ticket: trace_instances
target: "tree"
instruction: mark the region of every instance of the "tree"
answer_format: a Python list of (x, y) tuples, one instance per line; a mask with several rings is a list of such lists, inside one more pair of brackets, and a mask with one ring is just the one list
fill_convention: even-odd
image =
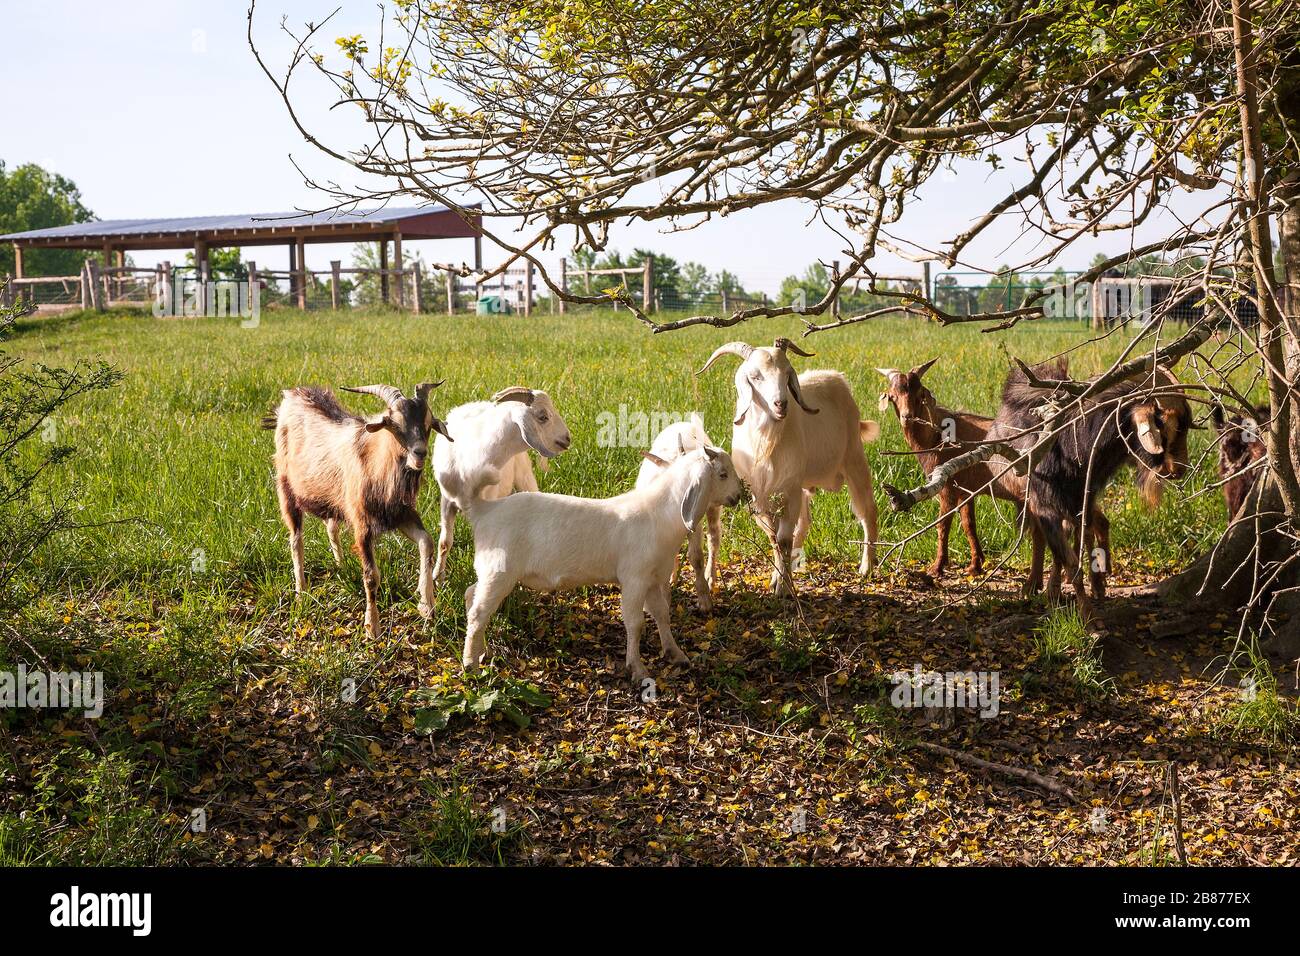
[[(75, 452), (65, 441), (58, 414), (79, 396), (113, 387), (122, 378), (120, 373), (103, 362), (80, 362), (70, 368), (53, 367), (38, 363), (25, 363), (0, 349), (0, 610), (8, 611), (23, 602), (24, 573), (31, 559), (52, 536), (75, 526), (75, 498), (65, 492), (50, 493), (45, 480)], [(0, 307), (0, 344), (12, 334), (15, 321), (21, 314), (17, 307)]]
[[(212, 279), (221, 279), (243, 281), (248, 279), (248, 267), (242, 259), (242, 250), (238, 247), (224, 247), (210, 250), (208, 256), (209, 274)], [(191, 251), (186, 253), (186, 263), (192, 270), (196, 264), (194, 253)]]
[[(341, 38), (332, 57), (315, 50), (317, 26), (297, 36), (299, 53), (281, 77), (263, 63), (304, 136), (328, 153), (387, 184), (368, 195), (382, 199), (409, 192), (451, 206), (484, 197), (483, 227), (513, 259), (535, 257), (563, 231), (600, 250), (616, 223), (643, 221), (684, 228), (772, 203), (798, 201), (843, 223), (848, 248), (838, 280), (797, 316), (811, 335), (866, 320), (881, 308), (824, 320), (843, 285), (865, 278), (889, 310), (998, 329), (1043, 317), (1046, 283), (963, 315), (912, 291), (876, 284), (872, 263), (883, 252), (955, 265), (993, 223), (1018, 215), (1038, 243), (1024, 261), (1003, 266), (1007, 278), (1052, 263), (1083, 236), (1126, 236), (1127, 251), (1096, 263), (1077, 280), (1086, 282), (1154, 254), (1238, 331), (1248, 350), (1201, 356), (1191, 393), (1199, 402), (1244, 405), (1229, 377), (1247, 362), (1263, 370), (1269, 394), (1267, 489), (1284, 520), (1263, 530), (1247, 517), (1230, 532), (1218, 565), (1269, 587), (1228, 590), (1207, 564), (1193, 569), (1208, 594), (1256, 612), (1300, 582), (1300, 561), (1283, 558), (1300, 532), (1300, 415), (1294, 383), (1300, 371), (1300, 114), (1300, 4), (1287, 0), (1003, 0), (966, 4), (927, 0), (816, 4), (803, 0), (709, 4), (612, 0), (576, 4), (554, 0), (411, 0), (390, 24), (402, 38), (373, 63), (361, 37)], [(942, 239), (902, 236), (906, 212), (930, 175), (956, 161), (982, 160), (1013, 183), (973, 223)], [(287, 93), (289, 76), (301, 65), (315, 68), (338, 89), (337, 102), (361, 109), (375, 130), (373, 142), (332, 146), (313, 132)], [(1176, 363), (1210, 336), (1210, 319), (1168, 344), (1161, 307), (1130, 331), (1136, 352)], [(697, 324), (730, 327), (759, 316), (793, 316), (800, 310), (783, 302), (659, 322), (627, 301), (630, 311), (657, 333)], [(1192, 205), (1152, 237), (1136, 241), (1177, 190)], [(1257, 303), (1259, 327), (1240, 325), (1235, 301), (1245, 296)], [(1272, 267), (1271, 222), (1277, 218), (1282, 279)], [(1129, 361), (1102, 375), (1138, 374), (1151, 363)], [(1078, 401), (1051, 418), (1059, 426), (1083, 407)], [(1074, 382), (1076, 400), (1095, 386)], [(1300, 613), (1291, 632), (1300, 641)]]
[[(24, 164), (7, 173), (4, 161), (0, 159), (0, 234), (5, 234), (60, 226), (89, 221), (95, 217), (83, 204), (79, 191), (74, 183), (62, 176), (51, 173), (34, 164)], [(24, 274), (29, 275), (74, 275), (79, 273), (83, 263), (90, 253), (78, 250), (50, 249), (24, 250)], [(6, 243), (0, 243), (0, 275), (15, 273), (15, 257), (13, 247)]]

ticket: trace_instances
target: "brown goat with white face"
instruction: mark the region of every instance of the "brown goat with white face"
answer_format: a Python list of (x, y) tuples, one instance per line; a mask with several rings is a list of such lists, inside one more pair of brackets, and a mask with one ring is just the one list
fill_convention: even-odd
[(432, 577), (433, 541), (422, 524), (416, 503), (432, 430), (446, 435), (445, 425), (431, 414), (427, 396), (441, 383), (420, 383), (409, 399), (391, 385), (370, 385), (346, 390), (376, 396), (386, 402), (385, 412), (362, 419), (344, 409), (329, 389), (302, 387), (286, 390), (275, 412), (263, 420), (263, 427), (276, 430), (276, 485), (283, 519), (289, 531), (297, 594), (306, 590), (302, 544), (302, 522), (304, 511), (324, 520), (335, 560), (341, 564), (342, 553), (338, 538), (338, 523), (345, 520), (354, 532), (354, 549), (362, 563), (366, 600), (365, 627), (368, 636), (374, 637), (377, 627), (376, 596), (380, 578), (372, 553), (378, 536), (397, 529), (418, 545), (420, 553), (420, 613), (427, 618), (432, 612), (434, 582)]
[[(887, 381), (879, 400), (880, 411), (892, 406), (897, 415), (906, 440), (917, 456), (918, 463), (926, 474), (962, 452), (964, 444), (985, 440), (993, 419), (970, 412), (952, 410), (939, 405), (922, 378), (938, 359), (933, 359), (906, 372), (891, 368), (876, 369)], [(981, 574), (984, 557), (976, 529), (975, 498), (983, 494), (1014, 503), (1021, 512), (1024, 508), (1025, 480), (1008, 469), (980, 463), (957, 474), (940, 492), (937, 552), (929, 573), (937, 579), (942, 576), (948, 561), (948, 543), (953, 516), (959, 512), (971, 552), (970, 575)], [(1036, 523), (1027, 521), (1033, 545), (1033, 567), (1025, 588), (1029, 594), (1040, 588), (1045, 545)]]

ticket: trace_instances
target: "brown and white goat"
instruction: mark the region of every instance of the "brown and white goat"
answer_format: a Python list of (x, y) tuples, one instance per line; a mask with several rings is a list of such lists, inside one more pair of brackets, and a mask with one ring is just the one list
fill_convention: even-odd
[[(905, 438), (926, 475), (963, 451), (963, 444), (984, 441), (994, 419), (970, 412), (953, 410), (939, 405), (921, 378), (939, 359), (933, 359), (906, 372), (891, 368), (876, 368), (887, 381), (879, 400), (880, 411), (892, 406), (898, 418)], [(1019, 511), (1024, 509), (1024, 479), (1005, 467), (979, 463), (955, 475), (938, 495), (940, 515), (936, 556), (929, 570), (933, 578), (941, 577), (948, 562), (948, 543), (954, 514), (959, 512), (971, 554), (968, 575), (981, 574), (984, 556), (976, 528), (975, 497), (984, 494), (1014, 503)], [(1036, 591), (1041, 584), (1044, 544), (1036, 522), (1029, 521), (1034, 563), (1026, 590)]]
[(815, 489), (834, 491), (848, 484), (851, 507), (864, 532), (860, 575), (869, 575), (874, 567), (877, 536), (877, 511), (872, 489), (872, 477), (862, 444), (879, 436), (878, 423), (863, 420), (846, 377), (838, 371), (815, 370), (796, 375), (786, 351), (811, 357), (785, 338), (777, 338), (773, 347), (755, 347), (743, 342), (730, 342), (718, 347), (697, 375), (703, 373), (722, 355), (733, 354), (742, 360), (735, 374), (736, 399), (731, 454), (737, 470), (752, 492), (756, 520), (773, 544), (775, 564), (770, 586), (778, 596), (792, 593), (792, 552), (801, 547), (809, 529), (811, 496)]
[(420, 613), (427, 618), (432, 612), (434, 586), (432, 574), (433, 540), (424, 527), (416, 506), (431, 431), (446, 435), (445, 425), (430, 412), (428, 396), (440, 383), (420, 383), (410, 398), (391, 385), (369, 385), (345, 390), (380, 397), (388, 407), (381, 413), (364, 418), (346, 411), (329, 388), (301, 387), (286, 390), (275, 412), (262, 420), (263, 428), (275, 429), (277, 489), (282, 517), (289, 530), (296, 594), (307, 588), (303, 566), (302, 528), (304, 511), (324, 520), (336, 563), (343, 559), (338, 537), (338, 522), (348, 522), (354, 533), (354, 549), (362, 563), (366, 599), (365, 630), (373, 638), (377, 629), (376, 597), (380, 579), (373, 552), (375, 541), (389, 530), (398, 530), (420, 547)]
[(1254, 408), (1251, 416), (1239, 414), (1225, 420), (1222, 406), (1216, 403), (1212, 412), (1213, 423), (1220, 440), (1219, 463), (1218, 468), (1230, 520), (1238, 516), (1256, 484), (1260, 469), (1252, 465), (1267, 455), (1267, 447), (1260, 423), (1268, 421), (1269, 409), (1265, 407)]
[[(1063, 568), (1073, 583), (1081, 615), (1086, 619), (1090, 608), (1082, 584), (1082, 569), (1069, 537), (1083, 533), (1086, 551), (1093, 532), (1101, 539), (1103, 529), (1081, 521), (1083, 515), (1096, 515), (1096, 503), (1115, 473), (1131, 460), (1139, 466), (1139, 482), (1149, 501), (1157, 495), (1161, 481), (1181, 478), (1188, 466), (1187, 433), (1192, 424), (1191, 408), (1172, 374), (1162, 368), (1140, 381), (1124, 380), (1093, 395), (1030, 472), (1026, 500), (1031, 517), (1037, 520), (1055, 562)], [(998, 415), (989, 431), (989, 438), (1007, 440), (1025, 452), (1036, 443), (1043, 420), (1036, 412), (1051, 395), (1047, 390), (1030, 386), (1023, 372), (1016, 368), (1007, 376)], [(1059, 575), (1054, 573), (1049, 584), (1049, 598), (1059, 599)]]

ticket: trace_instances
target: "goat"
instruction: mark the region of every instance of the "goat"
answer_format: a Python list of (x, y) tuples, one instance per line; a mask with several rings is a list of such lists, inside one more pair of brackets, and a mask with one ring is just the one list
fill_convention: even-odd
[(365, 631), (373, 639), (378, 621), (376, 598), (380, 578), (373, 552), (376, 539), (396, 528), (418, 546), (420, 554), (419, 612), (427, 619), (433, 607), (432, 541), (421, 520), (416, 505), (431, 432), (447, 435), (445, 424), (433, 416), (428, 401), (429, 393), (443, 383), (419, 383), (410, 399), (392, 385), (369, 385), (345, 390), (380, 397), (388, 406), (382, 413), (363, 418), (346, 411), (329, 388), (301, 387), (285, 390), (275, 411), (261, 421), (264, 428), (275, 431), (276, 486), (283, 520), (289, 530), (296, 594), (306, 590), (303, 562), (302, 529), (304, 511), (324, 520), (335, 562), (344, 560), (338, 538), (338, 523), (345, 520), (354, 532), (354, 549), (362, 563), (366, 602)]
[(1256, 484), (1259, 470), (1250, 466), (1267, 455), (1267, 448), (1260, 423), (1268, 420), (1269, 410), (1266, 406), (1252, 409), (1252, 415), (1234, 415), (1225, 421), (1223, 407), (1216, 403), (1212, 411), (1212, 417), (1216, 433), (1220, 439), (1219, 463), (1218, 468), (1220, 478), (1224, 479), (1223, 488), (1229, 521), (1238, 516)]
[[(937, 403), (921, 378), (937, 362), (937, 358), (904, 372), (893, 368), (876, 368), (886, 381), (886, 390), (880, 394), (878, 406), (881, 412), (892, 405), (908, 444), (916, 454), (918, 463), (926, 474), (962, 452), (961, 443), (973, 443), (985, 440), (994, 419), (968, 412), (951, 410)], [(936, 556), (928, 572), (936, 579), (942, 576), (948, 562), (948, 544), (953, 515), (959, 512), (971, 554), (971, 562), (966, 572), (973, 576), (982, 573), (984, 556), (976, 529), (975, 498), (982, 494), (1015, 503), (1019, 512), (1024, 508), (1024, 480), (1009, 470), (979, 463), (955, 475), (939, 494), (938, 538)], [(1029, 524), (1033, 547), (1033, 565), (1025, 590), (1032, 593), (1041, 583), (1044, 542), (1035, 522)]]
[[(740, 475), (752, 492), (757, 520), (774, 547), (773, 592), (785, 596), (792, 592), (791, 552), (801, 548), (810, 525), (810, 502), (814, 489), (837, 490), (847, 482), (852, 508), (864, 531), (864, 547), (858, 573), (868, 576), (874, 568), (877, 536), (877, 512), (872, 489), (872, 476), (862, 445), (879, 437), (879, 424), (863, 420), (846, 378), (838, 371), (820, 370), (795, 374), (786, 352), (812, 357), (785, 338), (777, 338), (771, 348), (755, 347), (743, 342), (730, 342), (718, 347), (697, 374), (703, 374), (721, 355), (734, 354), (743, 360), (733, 376), (737, 393), (734, 418), (732, 454)], [(789, 408), (792, 397), (799, 411)]]
[[(547, 392), (512, 386), (493, 395), (490, 401), (473, 402), (454, 407), (446, 416), (447, 440), (435, 439), (433, 455), (434, 471), (440, 490), (440, 530), (434, 578), (441, 581), (453, 542), (456, 515), (465, 509), (467, 501), (475, 496), (494, 500), (518, 491), (537, 492), (538, 486), (527, 454), (529, 449), (536, 451), (544, 462), (564, 452), (571, 444), (571, 434)], [(451, 444), (453, 434), (459, 440)]]
[(599, 584), (618, 584), (621, 590), (622, 614), (627, 634), (626, 665), (638, 686), (649, 676), (640, 660), (639, 641), (647, 610), (656, 622), (663, 654), (676, 663), (688, 661), (674, 640), (670, 628), (669, 582), (682, 542), (712, 507), (738, 503), (742, 489), (730, 457), (720, 449), (708, 445), (670, 462), (650, 485), (604, 500), (543, 493), (516, 495), (495, 501), (476, 497), (467, 500), (466, 513), (474, 532), (476, 582), (466, 590), (467, 629), (461, 664), (468, 670), (478, 667), (487, 652), (484, 637), (487, 624), (506, 596), (519, 584), (544, 592)]
[[(655, 439), (649, 451), (644, 453), (635, 485), (637, 489), (648, 487), (671, 462), (691, 451), (712, 445), (698, 413), (692, 413), (689, 420), (675, 423), (664, 428)], [(688, 558), (694, 571), (697, 607), (706, 614), (712, 610), (712, 592), (718, 577), (718, 556), (721, 533), (721, 507), (711, 507), (707, 513), (708, 549), (707, 564), (704, 559), (704, 527), (698, 524), (691, 532), (688, 539)], [(676, 580), (678, 567), (675, 562), (670, 584)]]
[[(1115, 473), (1131, 459), (1139, 465), (1139, 482), (1150, 501), (1162, 480), (1179, 479), (1188, 468), (1187, 434), (1192, 423), (1191, 408), (1172, 374), (1161, 368), (1142, 382), (1127, 380), (1110, 386), (1085, 401), (1082, 413), (1063, 428), (1057, 439), (1029, 474), (1026, 503), (1032, 517), (1039, 525), (1056, 564), (1065, 570), (1072, 582), (1081, 615), (1087, 620), (1090, 611), (1078, 558), (1069, 543), (1069, 531), (1082, 536), (1087, 551), (1092, 531), (1081, 519), (1085, 515), (1096, 517), (1096, 502)], [(1043, 420), (1035, 413), (1047, 397), (1043, 389), (1030, 386), (1022, 370), (1013, 368), (1005, 381), (999, 413), (989, 431), (989, 438), (1006, 440), (1025, 451), (1037, 441)], [(1060, 575), (1054, 570), (1048, 589), (1049, 599), (1059, 600)], [(1107, 526), (1101, 526), (1095, 532), (1108, 543)]]

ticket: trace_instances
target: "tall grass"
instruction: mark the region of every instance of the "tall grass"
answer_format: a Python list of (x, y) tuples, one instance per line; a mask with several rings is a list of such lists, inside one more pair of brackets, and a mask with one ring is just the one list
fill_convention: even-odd
[[(160, 320), (140, 311), (25, 319), (14, 338), (14, 350), (24, 358), (66, 365), (79, 358), (101, 357), (123, 369), (125, 382), (106, 398), (78, 405), (57, 422), (60, 439), (79, 448), (65, 479), (83, 490), (85, 533), (64, 536), (41, 556), (42, 568), (70, 590), (130, 582), (175, 591), (237, 588), (254, 596), (282, 595), (288, 578), (288, 554), (271, 481), (272, 436), (257, 425), (284, 387), (305, 383), (336, 385), (387, 382), (408, 388), (421, 379), (446, 378), (434, 401), (439, 412), (515, 383), (549, 390), (573, 432), (574, 445), (540, 481), (547, 491), (606, 496), (631, 487), (642, 447), (598, 447), (600, 414), (702, 411), (713, 439), (727, 446), (733, 389), (730, 366), (693, 375), (716, 344), (737, 336), (757, 343), (799, 330), (790, 323), (766, 322), (731, 330), (694, 328), (655, 337), (623, 312), (535, 318), (270, 311), (253, 330), (227, 319)], [(818, 357), (799, 361), (799, 368), (832, 367), (847, 373), (865, 417), (879, 419), (883, 435), (868, 451), (876, 482), (909, 486), (922, 477), (891, 412), (875, 409), (882, 382), (876, 366), (906, 367), (940, 356), (926, 380), (943, 404), (992, 414), (1010, 353), (1033, 361), (1081, 344), (1089, 333), (1078, 323), (1037, 322), (993, 336), (965, 326), (945, 328), (912, 319), (890, 318), (803, 340)], [(1223, 508), (1216, 496), (1171, 494), (1158, 515), (1142, 510), (1128, 480), (1120, 480), (1106, 498), (1119, 561), (1170, 566), (1199, 551), (1223, 530)], [(817, 497), (807, 556), (854, 561), (860, 534), (843, 491)], [(1011, 511), (982, 499), (978, 517), (989, 554), (1001, 554), (1018, 538)], [(934, 519), (933, 503), (906, 515), (891, 514), (881, 502), (881, 536), (899, 542)], [(1074, 350), (1071, 359), (1076, 376), (1099, 371), (1122, 346), (1115, 337)], [(723, 546), (752, 554), (763, 542), (749, 518), (736, 512)], [(307, 540), (309, 574), (318, 579), (331, 565), (323, 532), (312, 523)], [(453, 586), (466, 584), (470, 536), (461, 534), (453, 558)], [(932, 554), (932, 534), (906, 546), (901, 558), (920, 562)], [(409, 572), (409, 545), (393, 536), (381, 548), (381, 563), (399, 554)], [(436, 489), (422, 495), (427, 524), (436, 525)], [(1204, 487), (1208, 465), (1187, 480), (1188, 492)], [(385, 585), (406, 588), (410, 573), (385, 576)], [(1204, 451), (1209, 433), (1195, 432), (1192, 452)], [(956, 561), (965, 555), (965, 541), (954, 535)], [(355, 586), (358, 573), (354, 563), (341, 573)], [(368, 408), (368, 398), (348, 397), (354, 408)]]

